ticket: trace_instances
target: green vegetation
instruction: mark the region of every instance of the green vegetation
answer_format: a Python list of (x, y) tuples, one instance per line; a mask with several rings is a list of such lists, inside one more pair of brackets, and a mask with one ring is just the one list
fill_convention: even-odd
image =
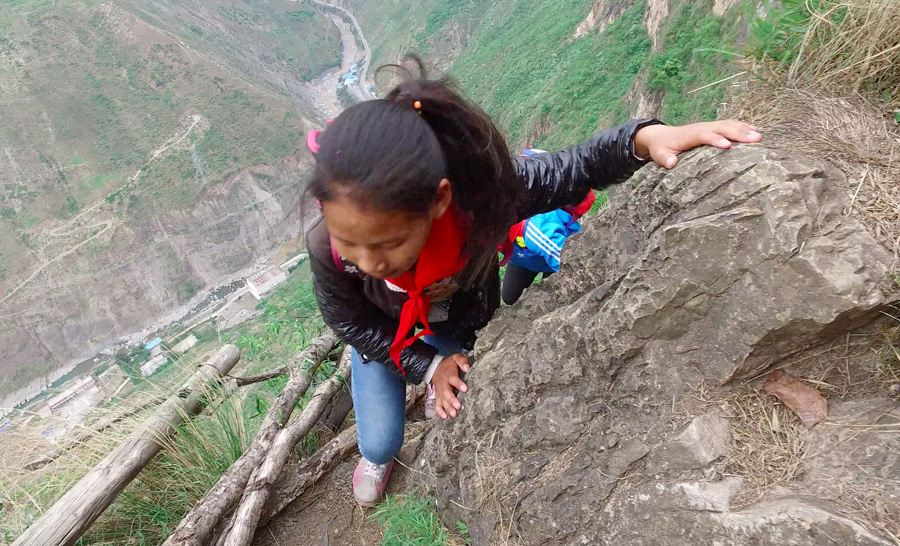
[(106, 187), (109, 182), (114, 180), (119, 176), (115, 173), (86, 177), (78, 181), (78, 184), (82, 186), (88, 191), (95, 190), (100, 190)]
[(348, 108), (354, 105), (359, 102), (349, 91), (347, 88), (342, 86), (338, 88), (336, 94), (342, 106)]
[(654, 55), (649, 59), (648, 88), (663, 94), (663, 119), (672, 124), (682, 124), (700, 120), (711, 120), (716, 118), (717, 108), (725, 94), (724, 86), (713, 86), (697, 91), (703, 85), (714, 82), (730, 71), (728, 52), (722, 50), (733, 43), (725, 28), (725, 22), (711, 12), (711, 1), (682, 2), (670, 17), (662, 41), (662, 52)]
[[(512, 6), (513, 13), (504, 14), (500, 6), (492, 4), (485, 15), (485, 22), (474, 37), (478, 47), (462, 54), (453, 69), (461, 80), (467, 92), (485, 106), (507, 130), (511, 142), (522, 147), (531, 139), (536, 146), (550, 149), (562, 147), (584, 139), (597, 130), (628, 118), (629, 114), (625, 98), (650, 50), (650, 41), (640, 22), (643, 15), (643, 4), (635, 4), (601, 34), (592, 34), (576, 40), (568, 40), (583, 16), (579, 1), (549, 2), (528, 8), (523, 5)], [(535, 39), (535, 29), (540, 29), (540, 40)]]
[(777, 2), (766, 1), (768, 17), (754, 21), (752, 37), (752, 53), (759, 59), (773, 62), (778, 70), (785, 72), (790, 81), (803, 80), (843, 91), (863, 91), (895, 109), (895, 119), (900, 119), (896, 112), (900, 109), (900, 52), (896, 43), (900, 12), (896, 4), (874, 1), (848, 2), (840, 0), (785, 0)]
[[(261, 383), (242, 388), (233, 396), (180, 427), (175, 436), (78, 543), (82, 545), (112, 545), (141, 546), (159, 544), (178, 523), (190, 506), (204, 494), (242, 453), (253, 439), (271, 403), (287, 382), (286, 375)], [(263, 314), (235, 329), (220, 332), (223, 343), (233, 338), (242, 351), (239, 375), (249, 375), (282, 366), (312, 338), (321, 333), (322, 325), (313, 295), (308, 264), (304, 264), (258, 305)], [(98, 462), (153, 410), (148, 410), (67, 453), (58, 463), (30, 473), (22, 471), (22, 453), (8, 450), (0, 454), (0, 493), (5, 498), (0, 513), (0, 540), (10, 544), (24, 527), (39, 516), (41, 510), (53, 504), (81, 475)], [(138, 368), (150, 355), (142, 346), (118, 352), (113, 360), (132, 378), (137, 387), (128, 399), (116, 401), (112, 407), (97, 408), (87, 420), (119, 411), (146, 395), (168, 395), (194, 371), (205, 353), (221, 345), (214, 325), (196, 332), (199, 342), (185, 357), (170, 353), (170, 362), (149, 378), (141, 377)], [(302, 409), (317, 385), (335, 371), (335, 363), (328, 361), (314, 371), (313, 383), (308, 393), (297, 405)], [(20, 445), (35, 441), (34, 450), (46, 449), (45, 442), (36, 431), (27, 437), (22, 430), (20, 436), (4, 435), (4, 440)], [(312, 433), (298, 447), (298, 452), (305, 457), (320, 446), (320, 438)], [(221, 394), (213, 388), (207, 398), (221, 401)]]
[(180, 289), (182, 294), (182, 300), (188, 300), (198, 293), (197, 292), (203, 288), (203, 284), (193, 279), (187, 279), (181, 283)]
[(242, 362), (252, 363), (247, 373), (251, 374), (261, 370), (277, 367), (283, 364), (286, 358), (296, 353), (321, 331), (324, 325), (318, 313), (318, 308), (313, 291), (308, 263), (304, 262), (280, 285), (256, 306), (263, 312), (258, 319), (240, 326), (235, 330), (238, 336), (236, 343), (242, 352)]
[(378, 505), (371, 517), (377, 521), (383, 528), (382, 546), (447, 546), (450, 537), (435, 513), (433, 503), (431, 499), (414, 491), (407, 494), (391, 495)]
[(577, 38), (574, 31), (592, 8), (591, 0), (495, 1), (428, 0), (412, 4), (406, 0), (387, 3), (353, 0), (354, 8), (373, 45), (373, 65), (392, 62), (402, 53), (417, 52), (428, 61), (438, 62), (459, 80), (466, 93), (486, 108), (507, 132), (513, 147), (535, 146), (552, 149), (570, 145), (603, 128), (628, 120), (637, 102), (631, 94), (640, 78), (646, 82), (646, 92), (662, 102), (661, 117), (672, 124), (714, 119), (726, 88), (717, 84), (695, 92), (690, 92), (737, 72), (729, 61), (740, 56), (742, 39), (754, 13), (749, 0), (739, 2), (723, 17), (712, 14), (712, 0), (676, 0), (671, 3), (669, 17), (663, 21), (658, 34), (659, 51), (651, 52), (651, 40), (644, 25), (644, 2), (620, 0), (604, 3), (607, 12), (601, 16), (614, 22)]
[(222, 16), (229, 21), (243, 25), (248, 25), (260, 23), (260, 18), (259, 14), (253, 12), (239, 7), (229, 6), (220, 6), (217, 11)]

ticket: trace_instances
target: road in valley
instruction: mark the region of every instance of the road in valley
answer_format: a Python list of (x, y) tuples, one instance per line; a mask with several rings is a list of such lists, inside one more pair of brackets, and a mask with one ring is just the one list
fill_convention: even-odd
[(357, 49), (355, 42), (351, 45), (347, 43), (350, 38), (354, 41), (357, 36), (364, 50), (364, 56), (359, 73), (359, 84), (347, 88), (354, 96), (360, 100), (370, 100), (376, 98), (366, 90), (366, 80), (371, 58), (371, 50), (360, 25), (354, 15), (346, 9), (320, 0), (307, 0), (313, 4), (331, 10), (338, 12), (344, 19), (349, 21), (353, 26), (355, 30), (355, 36), (348, 37), (339, 24), (338, 26), (342, 31), (343, 52)]

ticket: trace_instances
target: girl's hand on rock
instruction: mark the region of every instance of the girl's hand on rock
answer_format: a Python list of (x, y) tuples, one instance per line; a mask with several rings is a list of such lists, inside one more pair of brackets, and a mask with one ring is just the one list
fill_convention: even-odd
[(731, 148), (731, 142), (752, 143), (758, 142), (763, 138), (754, 126), (735, 120), (712, 121), (679, 126), (651, 125), (638, 130), (634, 138), (634, 151), (637, 156), (643, 159), (652, 159), (660, 166), (670, 169), (676, 166), (678, 154), (703, 145), (709, 145), (723, 149)]
[(470, 367), (468, 358), (461, 354), (455, 354), (443, 359), (438, 365), (432, 377), (432, 384), (435, 390), (435, 411), (438, 416), (446, 420), (449, 416), (455, 418), (463, 406), (453, 392), (454, 388), (461, 392), (467, 392), (468, 387), (459, 377), (459, 371), (468, 372)]

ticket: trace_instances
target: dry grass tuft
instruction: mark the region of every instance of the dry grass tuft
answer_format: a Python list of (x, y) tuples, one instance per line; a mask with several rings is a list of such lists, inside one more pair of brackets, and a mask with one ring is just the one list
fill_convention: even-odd
[(808, 430), (794, 414), (776, 399), (759, 390), (725, 399), (720, 406), (732, 425), (732, 449), (722, 468), (725, 474), (740, 476), (744, 482), (744, 487), (738, 497), (734, 498), (732, 509), (736, 510), (762, 500), (773, 488), (787, 484), (802, 475), (802, 460), (805, 452)]
[(816, 0), (804, 2), (811, 15), (797, 52), (787, 72), (788, 83), (808, 82), (826, 88), (857, 92), (866, 91), (880, 95), (883, 100), (894, 105), (900, 104), (900, 4), (893, 0)]
[(762, 500), (775, 488), (786, 486), (802, 475), (802, 465), (808, 430), (796, 416), (775, 398), (765, 393), (760, 383), (751, 389), (744, 388), (737, 391), (712, 387), (704, 383), (680, 401), (678, 414), (685, 418), (702, 414), (715, 408), (730, 421), (731, 447), (728, 457), (720, 463), (719, 470), (722, 474), (740, 477), (743, 481), (743, 488), (732, 501), (731, 510), (739, 510)]
[[(705, 413), (716, 407), (730, 421), (732, 437), (731, 452), (718, 469), (724, 474), (742, 477), (744, 488), (733, 501), (732, 510), (739, 510), (760, 501), (780, 487), (788, 487), (803, 476), (809, 431), (792, 411), (764, 391), (762, 384), (765, 377), (758, 377), (740, 386), (720, 388), (702, 384), (678, 403), (675, 409), (677, 415), (687, 418)], [(900, 324), (892, 322), (887, 325), (879, 323), (828, 344), (808, 350), (784, 362), (783, 368), (790, 374), (814, 387), (830, 400), (887, 397), (891, 385), (900, 382)], [(844, 508), (870, 523), (872, 528), (886, 532), (879, 519), (859, 508), (874, 492), (860, 490), (858, 496), (848, 489)], [(875, 510), (874, 505), (865, 509)]]
[(517, 508), (517, 493), (513, 487), (510, 466), (514, 463), (494, 445), (497, 433), (496, 431), (491, 437), (477, 443), (474, 461), (476, 474), (472, 487), (476, 497), (477, 506), (467, 508), (492, 514), (497, 522), (490, 544), (500, 546), (520, 546), (524, 543), (518, 533), (515, 521)]
[(800, 43), (800, 47), (787, 73), (789, 83), (805, 81), (827, 88), (849, 90), (855, 93), (866, 90), (879, 94), (889, 103), (900, 104), (900, 38), (897, 31), (900, 26), (900, 4), (893, 0), (820, 0), (806, 2), (806, 7), (812, 15)]

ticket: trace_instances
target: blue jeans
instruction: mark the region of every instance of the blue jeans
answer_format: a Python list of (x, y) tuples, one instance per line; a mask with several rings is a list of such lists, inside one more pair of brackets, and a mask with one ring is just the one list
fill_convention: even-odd
[[(351, 349), (351, 391), (357, 426), (357, 439), (360, 452), (370, 462), (377, 464), (384, 464), (392, 460), (403, 445), (405, 422), (406, 381), (400, 376), (391, 370), (395, 365), (392, 361), (387, 363), (371, 362), (363, 363), (356, 349)], [(437, 348), (441, 356), (448, 356), (461, 352), (463, 348), (451, 338), (434, 335), (424, 337), (425, 342)]]

